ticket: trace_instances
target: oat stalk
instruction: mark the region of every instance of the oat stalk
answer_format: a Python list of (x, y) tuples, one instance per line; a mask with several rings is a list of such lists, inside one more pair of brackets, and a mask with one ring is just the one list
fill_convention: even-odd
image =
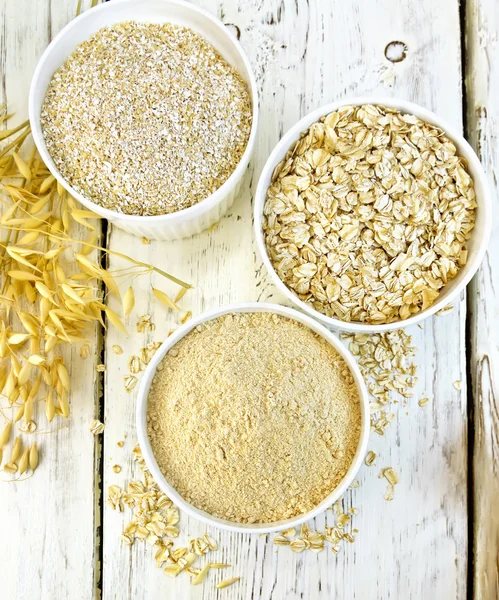
[[(105, 292), (119, 297), (120, 293), (114, 274), (90, 256), (92, 252), (113, 255), (125, 260), (140, 268), (142, 274), (155, 272), (178, 284), (183, 291), (191, 286), (161, 269), (134, 259), (124, 254), (103, 248), (97, 243), (98, 233), (90, 219), (97, 217), (90, 211), (80, 209), (74, 200), (53, 177), (33, 146), (25, 151), (23, 145), (30, 132), (28, 121), (0, 134), (0, 140), (6, 140), (0, 151), (0, 201), (4, 206), (0, 227), (5, 233), (0, 243), (0, 391), (9, 407), (2, 409), (2, 416), (8, 424), (2, 446), (3, 470), (17, 480), (38, 467), (38, 446), (25, 443), (26, 436), (38, 432), (38, 423), (43, 419), (50, 425), (54, 419), (68, 419), (70, 412), (71, 377), (59, 349), (67, 344), (83, 344), (87, 349), (97, 323), (109, 323), (126, 334), (126, 329), (119, 315), (105, 303)], [(70, 232), (78, 224), (89, 230), (86, 239), (76, 239)], [(5, 122), (9, 117), (5, 105), (0, 108), (0, 122)], [(68, 260), (67, 252), (71, 252), (72, 260)]]

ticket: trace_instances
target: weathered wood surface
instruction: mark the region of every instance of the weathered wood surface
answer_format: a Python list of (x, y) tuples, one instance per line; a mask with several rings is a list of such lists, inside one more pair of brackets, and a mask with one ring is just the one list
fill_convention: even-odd
[(466, 18), (466, 52), (467, 127), (471, 142), (478, 154), (487, 172), (492, 194), (494, 213), (493, 231), (488, 253), (479, 272), (468, 289), (468, 296), (471, 307), (470, 332), (471, 344), (470, 369), (472, 381), (474, 420), (473, 500), (474, 534), (473, 546), (474, 556), (474, 599), (499, 598), (499, 370), (499, 330), (498, 326), (499, 308), (499, 227), (498, 223), (499, 161), (499, 63), (497, 59), (499, 50), (499, 7), (495, 1), (467, 1)]
[[(394, 407), (397, 417), (383, 439), (372, 433), (370, 447), (380, 456), (374, 468), (363, 467), (359, 475), (360, 487), (345, 494), (345, 507), (357, 507), (351, 526), (359, 530), (354, 545), (343, 544), (340, 553), (298, 554), (272, 545), (272, 536), (236, 535), (209, 530), (220, 542), (219, 558), (234, 565), (225, 576), (241, 575), (241, 582), (218, 593), (212, 579), (201, 588), (190, 587), (187, 575), (172, 580), (156, 568), (149, 545), (136, 543), (131, 549), (119, 541), (127, 516), (102, 505), (102, 537), (96, 533), (101, 510), (94, 511), (94, 486), (123, 485), (137, 473), (130, 457), (135, 439), (135, 393), (126, 394), (123, 384), (128, 359), (150, 340), (161, 340), (179, 321), (151, 296), (150, 285), (172, 291), (159, 276), (135, 279), (136, 306), (129, 320), (129, 340), (111, 328), (106, 335), (104, 406), (106, 426), (103, 453), (103, 482), (99, 479), (95, 440), (87, 431), (99, 401), (95, 389), (95, 361), (74, 359), (75, 385), (70, 426), (51, 437), (37, 476), (22, 486), (2, 486), (0, 504), (7, 509), (0, 539), (1, 598), (93, 598), (95, 580), (102, 573), (102, 597), (108, 600), (216, 598), (281, 600), (346, 598), (373, 599), (467, 598), (468, 584), (468, 494), (468, 448), (465, 338), (466, 310), (464, 297), (451, 313), (425, 321), (424, 329), (411, 328), (418, 348), (419, 382), (414, 399)], [(241, 31), (241, 42), (254, 67), (260, 91), (261, 121), (255, 153), (240, 196), (231, 211), (214, 230), (180, 242), (146, 244), (116, 229), (109, 229), (108, 246), (160, 267), (196, 285), (180, 303), (195, 314), (228, 302), (251, 300), (281, 301), (254, 252), (250, 201), (262, 165), (278, 138), (303, 115), (324, 103), (354, 95), (380, 94), (413, 100), (441, 114), (456, 125), (461, 125), (462, 111), (460, 24), (458, 0), (384, 1), (323, 2), (260, 0), (195, 1)], [(493, 328), (497, 311), (492, 256), (497, 256), (497, 241), (469, 297), (474, 307), (470, 330), (475, 333), (471, 364), (476, 418), (474, 481), (475, 530), (476, 564), (475, 599), (497, 597), (498, 521), (492, 517), (497, 496), (497, 426), (497, 337)], [(2, 92), (20, 113), (25, 110), (29, 77), (51, 35), (73, 16), (77, 0), (0, 1)], [(466, 12), (468, 75), (468, 125), (494, 183), (494, 171), (497, 167), (497, 70), (492, 53), (497, 52), (497, 11), (492, 0), (469, 0)], [(384, 501), (385, 484), (377, 478), (380, 468), (391, 465), (401, 473), (393, 502)], [(407, 57), (394, 64), (385, 58), (385, 47), (394, 40), (407, 44)], [(147, 335), (136, 333), (135, 322), (145, 313), (152, 315), (157, 330)], [(207, 530), (199, 522), (182, 517), (181, 530), (192, 537)], [(329, 512), (310, 526), (320, 528), (334, 520)], [(430, 397), (430, 404), (421, 409), (416, 402), (422, 395)], [(474, 105), (487, 108), (487, 118), (473, 110)], [(110, 348), (120, 344), (125, 352), (117, 357)], [(118, 476), (111, 468), (116, 463), (123, 468)], [(461, 392), (451, 384), (463, 380)], [(111, 267), (124, 266), (112, 260)], [(122, 450), (116, 442), (125, 439)]]
[[(40, 463), (35, 476), (22, 483), (2, 483), (0, 487), (0, 506), (2, 517), (0, 529), (0, 597), (5, 600), (70, 598), (74, 600), (87, 600), (93, 597), (97, 555), (95, 532), (100, 507), (95, 506), (95, 492), (97, 453), (96, 441), (89, 431), (89, 424), (98, 408), (96, 368), (97, 330), (91, 348), (91, 357), (84, 361), (80, 359), (79, 348), (64, 351), (73, 386), (71, 397), (71, 416), (67, 423), (56, 418), (49, 428), (56, 431), (49, 435), (41, 434), (47, 429), (44, 416), (34, 419), (40, 424), (39, 432), (23, 438), (29, 443), (36, 440), (40, 448)], [(15, 1), (0, 1), (0, 48), (1, 102), (7, 101), (11, 112), (16, 112), (16, 123), (27, 119), (27, 103), (30, 80), (37, 61), (52, 37), (74, 16), (76, 3), (59, 0), (48, 2)], [(43, 414), (43, 405), (36, 409)]]

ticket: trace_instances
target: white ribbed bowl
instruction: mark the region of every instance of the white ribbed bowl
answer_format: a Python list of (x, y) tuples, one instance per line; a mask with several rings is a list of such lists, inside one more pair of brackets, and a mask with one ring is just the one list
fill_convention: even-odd
[[(334, 503), (346, 490), (353, 480), (361, 465), (367, 449), (370, 427), (370, 417), (368, 395), (364, 380), (353, 356), (345, 346), (329, 331), (315, 320), (300, 312), (280, 305), (265, 303), (241, 303), (227, 306), (206, 312), (177, 329), (160, 347), (147, 367), (142, 377), (139, 389), (136, 417), (138, 439), (143, 456), (150, 471), (158, 485), (166, 495), (185, 512), (203, 522), (227, 530), (248, 533), (267, 533), (297, 526), (324, 511)], [(168, 482), (161, 471), (154, 456), (147, 432), (147, 410), (149, 390), (158, 365), (170, 349), (198, 325), (230, 312), (271, 312), (298, 321), (328, 341), (346, 362), (351, 371), (359, 393), (361, 409), (361, 433), (356, 453), (349, 469), (339, 485), (321, 502), (309, 512), (290, 519), (266, 524), (245, 524), (221, 519), (197, 508), (186, 501)]]
[[(284, 135), (273, 150), (264, 167), (259, 180), (254, 201), (254, 222), (256, 241), (260, 256), (275, 285), (295, 306), (330, 326), (357, 333), (372, 333), (383, 332), (413, 325), (432, 315), (456, 299), (464, 289), (478, 269), (486, 251), (491, 232), (492, 212), (492, 204), (486, 175), (477, 156), (469, 144), (459, 132), (434, 113), (416, 104), (402, 100), (382, 97), (357, 97), (349, 98), (323, 106), (305, 116)], [(459, 155), (466, 159), (470, 173), (474, 181), (477, 206), (475, 227), (467, 244), (468, 252), (468, 260), (466, 265), (460, 269), (456, 277), (443, 288), (436, 302), (426, 309), (405, 320), (400, 320), (393, 323), (376, 325), (354, 322), (348, 322), (324, 315), (303, 301), (279, 278), (268, 256), (262, 228), (262, 219), (266, 195), (274, 168), (284, 157), (293, 142), (299, 139), (301, 134), (322, 117), (343, 106), (369, 104), (381, 105), (397, 109), (403, 113), (413, 114), (425, 121), (441, 128), (456, 145)]]
[[(33, 137), (41, 157), (51, 172), (70, 194), (90, 210), (107, 219), (118, 227), (137, 236), (144, 236), (151, 239), (170, 240), (179, 239), (199, 233), (219, 221), (232, 204), (237, 194), (254, 146), (258, 119), (258, 98), (256, 84), (249, 62), (240, 45), (231, 33), (221, 22), (204, 10), (181, 0), (114, 0), (86, 11), (63, 28), (46, 49), (35, 70), (31, 84), (29, 98), (29, 116)], [(48, 85), (54, 73), (64, 62), (77, 46), (103, 27), (128, 20), (159, 23), (168, 22), (191, 28), (209, 41), (218, 51), (239, 73), (248, 86), (252, 98), (253, 119), (251, 132), (247, 147), (238, 165), (227, 181), (209, 197), (196, 205), (175, 213), (157, 216), (138, 216), (122, 214), (97, 205), (74, 190), (59, 172), (46, 148), (40, 122), (40, 112)]]

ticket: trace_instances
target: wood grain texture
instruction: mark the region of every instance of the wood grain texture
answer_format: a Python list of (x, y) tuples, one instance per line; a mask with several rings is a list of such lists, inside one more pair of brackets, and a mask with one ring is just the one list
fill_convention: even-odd
[[(359, 509), (352, 526), (360, 531), (354, 545), (345, 545), (337, 556), (331, 552), (297, 555), (272, 545), (272, 536), (233, 535), (212, 529), (210, 533), (220, 541), (219, 558), (234, 565), (227, 576), (242, 575), (242, 581), (218, 594), (211, 577), (202, 589), (190, 587), (187, 576), (171, 580), (155, 567), (150, 547), (138, 543), (129, 549), (118, 540), (127, 517), (104, 507), (103, 568), (103, 599), (138, 600), (153, 597), (191, 599), (207, 598), (284, 600), (332, 598), (375, 599), (465, 598), (467, 585), (467, 445), (466, 385), (458, 392), (451, 383), (465, 378), (465, 299), (450, 313), (427, 320), (423, 329), (410, 329), (418, 346), (419, 382), (414, 400), (397, 407), (398, 418), (384, 438), (372, 436), (370, 447), (380, 455), (376, 467), (363, 467), (359, 475), (361, 487), (346, 494), (344, 503)], [(109, 246), (166, 269), (196, 285), (181, 304), (195, 313), (238, 300), (280, 300), (254, 252), (250, 201), (263, 163), (280, 136), (302, 116), (322, 104), (351, 95), (381, 94), (409, 99), (440, 113), (459, 127), (462, 113), (459, 10), (457, 0), (414, 2), (410, 0), (391, 1), (309, 2), (302, 0), (253, 0), (225, 1), (205, 0), (199, 4), (241, 30), (241, 42), (254, 67), (260, 93), (261, 121), (254, 157), (241, 193), (232, 210), (214, 230), (180, 242), (144, 244), (114, 228), (109, 234)], [(132, 316), (129, 340), (110, 329), (106, 343), (106, 424), (104, 450), (104, 486), (129, 481), (132, 471), (130, 454), (135, 438), (135, 395), (122, 391), (128, 356), (136, 353), (147, 339), (162, 340), (175, 321), (150, 295), (150, 285), (169, 290), (157, 276), (136, 280), (137, 306)], [(380, 468), (391, 465), (400, 473), (401, 480), (392, 503), (383, 500), (385, 486), (377, 477)], [(408, 44), (407, 58), (394, 65), (383, 57), (386, 45), (396, 39)], [(157, 330), (148, 337), (134, 331), (135, 318), (144, 313), (152, 314)], [(193, 536), (207, 528), (182, 516), (182, 530)], [(327, 512), (310, 525), (319, 528), (334, 519)], [(427, 394), (432, 401), (424, 408), (417, 407), (417, 399)], [(113, 355), (110, 347), (118, 342), (125, 350), (122, 356)], [(125, 449), (120, 450), (115, 444), (128, 433)], [(116, 462), (124, 468), (118, 476), (111, 469)]]
[[(0, 506), (2, 513), (2, 524), (0, 528), (0, 598), (7, 600), (65, 599), (88, 600), (94, 597), (96, 552), (95, 531), (99, 510), (96, 511), (94, 490), (98, 455), (95, 438), (89, 432), (89, 423), (94, 417), (97, 400), (95, 372), (97, 337), (95, 333), (91, 359), (81, 360), (78, 347), (64, 352), (73, 387), (70, 399), (71, 417), (66, 423), (57, 418), (52, 424), (55, 432), (50, 435), (39, 433), (23, 437), (27, 444), (37, 440), (40, 451), (40, 463), (35, 475), (24, 483), (0, 483)], [(28, 0), (1, 0), (0, 5), (0, 49), (1, 101), (7, 101), (11, 112), (16, 112), (16, 123), (27, 119), (27, 103), (30, 80), (37, 61), (53, 35), (75, 15), (76, 2), (63, 0), (32, 2)], [(40, 430), (46, 430), (44, 417), (36, 418)], [(1, 472), (0, 479), (6, 479)]]
[(470, 367), (472, 378), (474, 421), (475, 426), (473, 468), (474, 494), (474, 596), (476, 600), (499, 597), (499, 374), (499, 333), (497, 323), (499, 312), (499, 266), (497, 262), (499, 254), (498, 194), (499, 190), (499, 64), (497, 58), (499, 50), (499, 9), (496, 2), (485, 0), (469, 0), (466, 4), (466, 52), (467, 123), (471, 142), (478, 154), (487, 173), (492, 194), (493, 208), (493, 230), (488, 252), (481, 268), (468, 290), (468, 297), (472, 308), (470, 323), (471, 345)]

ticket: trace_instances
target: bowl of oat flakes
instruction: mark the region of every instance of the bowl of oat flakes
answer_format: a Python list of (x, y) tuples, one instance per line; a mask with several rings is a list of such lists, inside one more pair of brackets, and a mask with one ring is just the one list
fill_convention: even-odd
[(286, 133), (274, 149), (263, 169), (255, 196), (254, 217), (256, 240), (260, 255), (275, 285), (296, 306), (327, 324), (353, 332), (380, 332), (414, 324), (444, 308), (457, 298), (476, 272), (485, 253), (491, 229), (491, 200), (485, 174), (476, 154), (459, 132), (433, 113), (413, 103), (385, 98), (355, 98), (326, 105), (307, 115)]
[(237, 194), (254, 145), (258, 116), (258, 101), (255, 80), (248, 60), (234, 35), (218, 20), (202, 9), (181, 0), (121, 0), (102, 4), (85, 12), (69, 23), (53, 40), (40, 59), (32, 80), (29, 101), (29, 114), (34, 140), (42, 158), (55, 178), (84, 206), (132, 234), (153, 239), (177, 239), (198, 233), (216, 223), (229, 208)]
[(176, 330), (159, 349), (144, 373), (138, 393), (137, 418), (138, 439), (146, 464), (158, 485), (182, 510), (203, 522), (233, 531), (262, 533), (281, 530), (304, 522), (330, 507), (351, 484), (366, 452), (370, 423), (368, 396), (364, 382), (353, 356), (339, 340), (315, 320), (296, 310), (274, 304), (248, 303), (232, 305), (204, 313)]

